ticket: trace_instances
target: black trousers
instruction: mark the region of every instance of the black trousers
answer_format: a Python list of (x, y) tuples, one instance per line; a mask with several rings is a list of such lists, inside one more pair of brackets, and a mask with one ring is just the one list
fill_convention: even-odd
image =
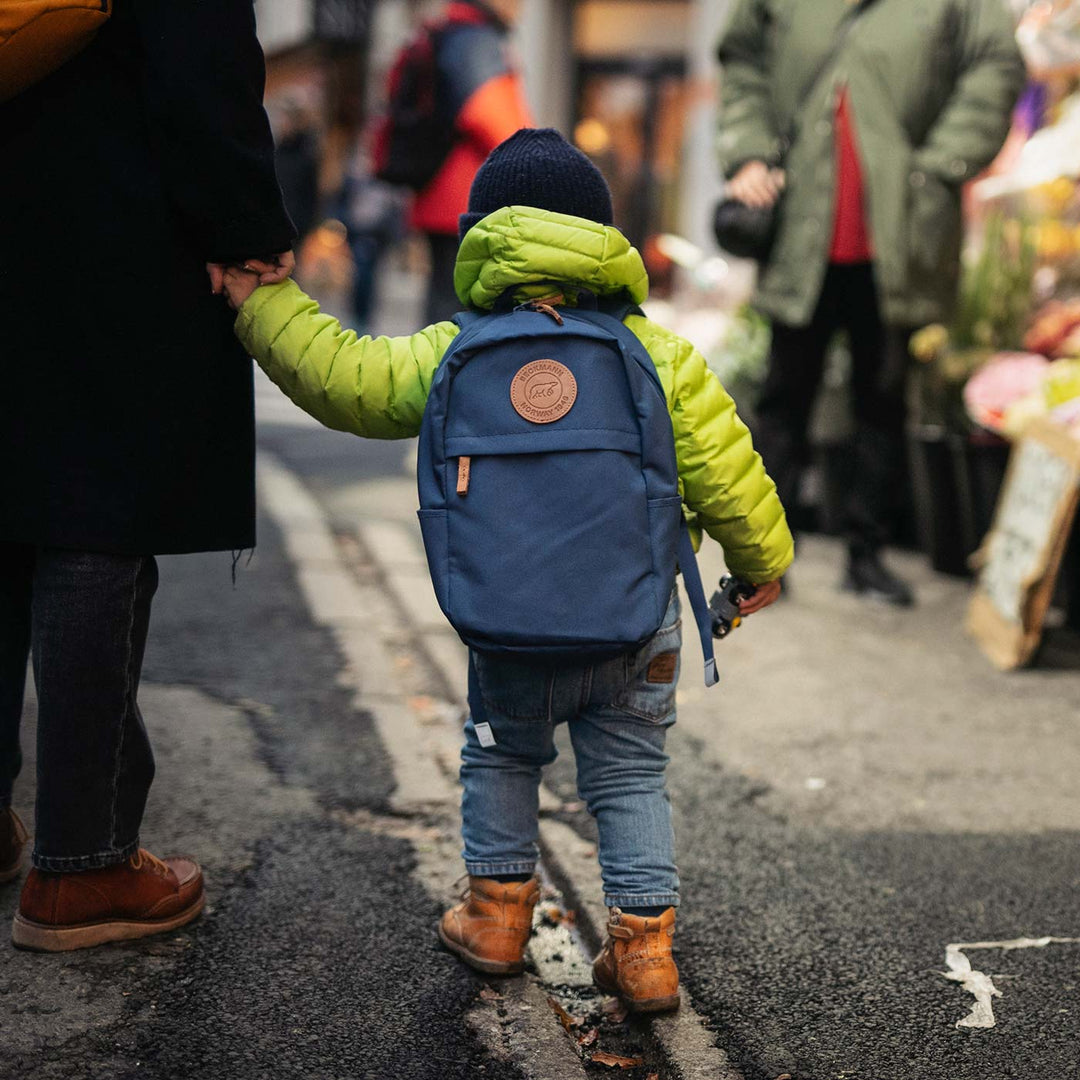
[(807, 433), (816, 396), (820, 386), (828, 347), (837, 330), (845, 330), (849, 336), (852, 359), (851, 391), (855, 425), (853, 479), (844, 513), (846, 534), (853, 550), (874, 551), (893, 537), (903, 500), (904, 466), (905, 388), (911, 330), (887, 326), (883, 323), (871, 264), (830, 265), (811, 324), (800, 328), (774, 322), (768, 373), (758, 405), (756, 444), (786, 506), (794, 506), (808, 453)]
[(8, 805), (21, 763), (19, 730), (28, 655), (32, 652), (38, 700), (37, 791), (34, 863), (39, 869), (61, 871), (92, 869), (122, 861), (136, 851), (145, 802), (154, 774), (154, 759), (136, 699), (153, 596), (158, 582), (155, 558), (87, 553), (0, 542), (0, 806)]
[(424, 319), (426, 324), (449, 320), (464, 307), (457, 298), (454, 288), (454, 271), (459, 244), (458, 236), (432, 233), (427, 233), (431, 266), (425, 301)]

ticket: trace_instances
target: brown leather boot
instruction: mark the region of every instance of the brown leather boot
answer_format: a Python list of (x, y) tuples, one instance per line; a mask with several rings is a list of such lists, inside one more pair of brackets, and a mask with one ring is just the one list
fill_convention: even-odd
[(679, 1005), (679, 975), (671, 953), (676, 911), (670, 906), (662, 915), (652, 918), (625, 914), (618, 908), (609, 909), (608, 939), (593, 966), (595, 983), (607, 992), (620, 997), (633, 1012), (659, 1012), (677, 1009)]
[(21, 820), (11, 807), (0, 809), (0, 884), (14, 880), (21, 870), (23, 852), (29, 836)]
[(438, 929), (439, 936), (446, 947), (475, 969), (490, 974), (515, 974), (524, 971), (524, 951), (531, 932), (533, 910), (539, 896), (539, 882), (535, 877), (523, 882), (503, 882), (470, 876), (468, 889), (461, 903), (448, 910), (441, 919)]
[(101, 869), (60, 873), (31, 870), (24, 885), (18, 912), (13, 921), (12, 940), (17, 947), (41, 951), (63, 951), (84, 948), (112, 941), (132, 939), (172, 930), (192, 921), (202, 910), (205, 902), (201, 869), (193, 859), (179, 856), (161, 860), (141, 848), (125, 862)]

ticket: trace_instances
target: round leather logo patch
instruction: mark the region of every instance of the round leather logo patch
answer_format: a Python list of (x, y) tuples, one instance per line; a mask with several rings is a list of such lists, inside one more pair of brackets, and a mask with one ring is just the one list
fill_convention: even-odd
[(533, 423), (542, 424), (553, 422), (566, 415), (574, 404), (577, 394), (577, 385), (574, 376), (566, 366), (552, 359), (540, 359), (527, 364), (516, 373), (511, 383), (510, 396), (513, 407), (523, 418)]

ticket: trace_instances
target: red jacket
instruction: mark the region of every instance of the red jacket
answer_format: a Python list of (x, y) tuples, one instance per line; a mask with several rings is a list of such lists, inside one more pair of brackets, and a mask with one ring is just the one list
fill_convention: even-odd
[(492, 149), (522, 127), (533, 126), (520, 75), (509, 60), (505, 27), (484, 4), (454, 0), (447, 5), (443, 32), (439, 36), (437, 54), (440, 82), (456, 107), (455, 129), (459, 137), (436, 176), (414, 199), (410, 220), (416, 230), (456, 236), (459, 215), (466, 212), (470, 188), (475, 174)]

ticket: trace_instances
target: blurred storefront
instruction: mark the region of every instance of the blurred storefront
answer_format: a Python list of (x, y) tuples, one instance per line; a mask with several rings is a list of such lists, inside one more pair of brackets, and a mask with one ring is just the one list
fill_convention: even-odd
[(539, 121), (572, 134), (577, 144), (597, 162), (612, 186), (618, 220), (637, 245), (644, 245), (658, 233), (677, 232), (709, 247), (708, 210), (718, 189), (713, 135), (716, 70), (714, 47), (731, 0), (524, 0), (518, 39), (527, 83)]
[(258, 30), (267, 58), (267, 106), (276, 131), (301, 124), (319, 138), (319, 189), (324, 193), (339, 189), (344, 167), (365, 121), (366, 88), (372, 26), (378, 0), (255, 0)]
[[(716, 77), (714, 46), (732, 0), (523, 0), (515, 41), (537, 122), (567, 132), (597, 161), (612, 185), (619, 222), (639, 245), (658, 232), (678, 232), (709, 246), (708, 211), (717, 190), (713, 129)], [(272, 110), (279, 102), (301, 103), (328, 140), (322, 187), (329, 191), (339, 178), (342, 153), (336, 142), (358, 137), (369, 114), (381, 109), (386, 74), (397, 52), (421, 19), (432, 17), (440, 8), (439, 0), (255, 0), (260, 33), (268, 58), (268, 101)]]

